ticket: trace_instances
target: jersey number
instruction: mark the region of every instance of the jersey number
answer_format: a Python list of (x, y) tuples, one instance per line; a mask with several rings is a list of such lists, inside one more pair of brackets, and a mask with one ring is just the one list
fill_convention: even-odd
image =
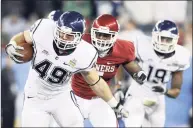
[(152, 66), (149, 66), (149, 70), (147, 78), (147, 80), (154, 83), (158, 83), (158, 79), (159, 81), (160, 79), (163, 84), (166, 74), (166, 70), (161, 69), (157, 69), (155, 72), (155, 74), (153, 74), (154, 70)]
[[(63, 69), (60, 67), (55, 66), (51, 72), (49, 77), (47, 79), (48, 82), (55, 84), (59, 84), (63, 83), (63, 82), (66, 78), (67, 71)], [(50, 68), (52, 64), (51, 62), (47, 60), (44, 60), (39, 63), (35, 65), (35, 69), (39, 74), (39, 76), (43, 79), (45, 79), (47, 77), (47, 73)]]

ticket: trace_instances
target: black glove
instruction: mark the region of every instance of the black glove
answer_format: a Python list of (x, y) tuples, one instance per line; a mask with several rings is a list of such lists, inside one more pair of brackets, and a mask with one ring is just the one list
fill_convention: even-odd
[(137, 83), (142, 84), (145, 82), (147, 77), (144, 71), (140, 71), (138, 72), (133, 74), (133, 78)]
[(152, 91), (157, 92), (161, 94), (167, 94), (167, 89), (160, 86), (153, 86), (152, 89)]

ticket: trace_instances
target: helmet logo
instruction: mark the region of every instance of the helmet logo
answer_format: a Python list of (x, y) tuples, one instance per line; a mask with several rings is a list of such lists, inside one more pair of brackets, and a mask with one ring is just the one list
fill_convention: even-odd
[(63, 26), (62, 25), (61, 30), (66, 33), (71, 33), (72, 32), (72, 28), (66, 27), (67, 26)]
[(167, 31), (171, 31), (170, 32), (177, 29), (178, 28), (174, 27), (170, 29)]
[(104, 26), (100, 26), (98, 30), (99, 30), (99, 32), (109, 33), (109, 28)]

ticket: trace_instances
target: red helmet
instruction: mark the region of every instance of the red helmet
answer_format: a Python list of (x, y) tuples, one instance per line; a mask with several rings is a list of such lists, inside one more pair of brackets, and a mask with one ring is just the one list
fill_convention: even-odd
[[(117, 22), (116, 18), (111, 15), (107, 14), (104, 14), (95, 19), (92, 26), (91, 31), (92, 44), (96, 47), (99, 52), (102, 52), (110, 50), (110, 49), (114, 44), (117, 38), (118, 33), (120, 28), (119, 25), (118, 20)], [(100, 34), (104, 34), (102, 35), (107, 37), (106, 40), (104, 36), (104, 38), (99, 38)]]

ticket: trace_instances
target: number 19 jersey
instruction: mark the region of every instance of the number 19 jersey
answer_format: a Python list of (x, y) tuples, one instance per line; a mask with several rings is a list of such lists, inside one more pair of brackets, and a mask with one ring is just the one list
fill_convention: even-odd
[(166, 58), (162, 58), (157, 55), (154, 50), (151, 42), (151, 38), (147, 36), (137, 36), (134, 41), (134, 45), (136, 49), (135, 53), (137, 58), (139, 62), (139, 64), (146, 73), (147, 75), (147, 82), (146, 82), (141, 86), (146, 86), (150, 88), (153, 86), (158, 85), (162, 86), (162, 87), (166, 88), (166, 84), (170, 81), (172, 73), (178, 71), (182, 71), (187, 69), (190, 65), (190, 53), (186, 49), (179, 45), (176, 46), (175, 52), (173, 56)]
[(70, 79), (72, 75), (78, 72), (91, 70), (97, 59), (98, 55), (98, 54), (94, 47), (90, 44), (82, 40), (81, 41), (77, 46), (77, 47), (71, 54), (67, 55), (63, 55), (61, 56), (56, 53), (54, 49), (56, 46), (54, 40), (54, 30), (56, 26), (56, 25), (52, 20), (46, 19), (41, 19), (37, 21), (34, 24), (31, 28), (30, 32), (34, 47), (34, 55), (25, 88), (25, 92), (27, 92), (35, 94), (50, 95), (54, 95), (59, 93), (69, 87), (70, 87)]

